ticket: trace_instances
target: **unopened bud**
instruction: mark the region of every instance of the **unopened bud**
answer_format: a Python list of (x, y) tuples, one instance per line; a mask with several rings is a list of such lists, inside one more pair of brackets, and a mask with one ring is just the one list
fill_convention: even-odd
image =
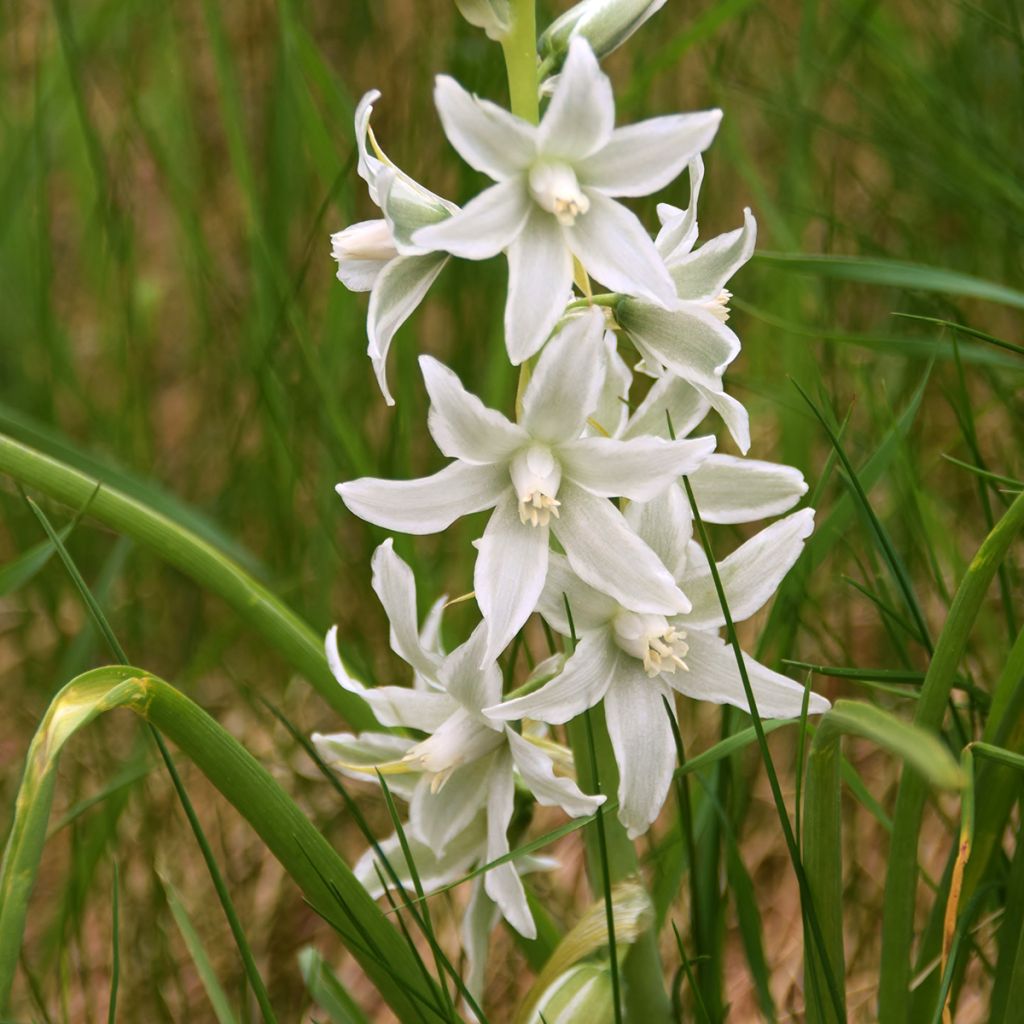
[(511, 23), (511, 14), (508, 0), (455, 0), (456, 5), (465, 19), (473, 25), (484, 30), (487, 36), (494, 41), (501, 41), (508, 33)]
[(589, 963), (576, 965), (562, 975), (544, 992), (529, 1019), (529, 1024), (610, 1024), (615, 1020), (613, 1001), (614, 994), (609, 968), (604, 964)]
[(570, 38), (578, 35), (586, 38), (596, 56), (600, 59), (616, 48), (637, 30), (642, 24), (662, 7), (667, 0), (582, 0), (554, 21), (539, 38), (538, 47), (542, 58), (556, 66), (560, 65), (568, 50)]

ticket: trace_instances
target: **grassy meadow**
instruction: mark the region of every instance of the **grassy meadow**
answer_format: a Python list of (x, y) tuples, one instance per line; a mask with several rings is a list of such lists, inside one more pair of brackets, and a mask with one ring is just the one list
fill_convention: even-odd
[[(391, 351), (395, 408), (384, 407), (365, 353), (365, 301), (335, 281), (328, 234), (375, 213), (355, 170), (352, 110), (366, 89), (380, 88), (375, 134), (394, 161), (437, 193), (463, 203), (484, 183), (447, 145), (431, 101), (433, 75), (445, 71), (481, 95), (507, 100), (501, 50), (459, 18), (452, 0), (268, 0), (236, 5), (207, 0), (24, 0), (0, 9), (0, 836), (7, 838), (29, 743), (57, 690), (85, 670), (125, 660), (174, 684), (241, 742), (350, 862), (366, 846), (352, 815), (294, 737), (344, 725), (309, 670), (191, 565), (104, 513), (104, 488), (123, 493), (219, 549), (303, 619), (315, 640), (336, 622), (346, 659), (368, 680), (406, 682), (370, 584), (369, 556), (386, 535), (346, 512), (333, 485), (361, 475), (411, 478), (444, 464), (425, 430), (427, 402), (415, 357), (428, 351), (452, 367), (487, 403), (509, 411), (516, 378), (503, 353), (504, 261), (451, 262)], [(957, 637), (943, 631), (976, 553), (1024, 485), (1024, 10), (1013, 0), (672, 1), (605, 64), (616, 88), (619, 124), (670, 111), (722, 106), (726, 119), (706, 158), (701, 237), (736, 228), (747, 205), (759, 219), (758, 255), (733, 281), (732, 324), (745, 344), (729, 388), (751, 411), (754, 456), (798, 465), (810, 482), (817, 531), (772, 606), (739, 631), (749, 651), (828, 696), (869, 702), (933, 729), (956, 760), (971, 739), (1024, 753), (1024, 545), (1011, 541)], [(15, 1022), (103, 1022), (115, 991), (118, 1021), (261, 1021), (256, 970), (279, 1021), (393, 1021), (358, 965), (253, 831), (186, 756), (175, 762), (254, 959), (246, 969), (176, 790), (145, 724), (123, 710), (99, 717), (68, 742), (57, 776), (50, 830), (29, 910), (9, 1015)], [(915, 847), (905, 764), (867, 738), (842, 741), (841, 864), (823, 910), (825, 929), (841, 929), (846, 1014), (851, 1023), (878, 1020), (880, 963), (906, 961), (913, 991), (884, 1003), (892, 1023), (938, 1021), (944, 972), (959, 1022), (1012, 1021), (1024, 991), (1024, 855), (1019, 764), (978, 756), (965, 793), (921, 791), (920, 875), (903, 894), (915, 945), (884, 917), (886, 872)], [(835, 1006), (805, 984), (806, 916), (756, 743), (687, 778), (687, 828), (672, 801), (639, 849), (663, 911), (662, 952), (684, 1021), (837, 1020)], [(436, 537), (396, 537), (396, 549), (415, 566), (422, 605), (471, 590), (477, 516)], [(575, 833), (551, 847), (563, 867), (536, 884), (556, 930), (571, 924), (592, 900)], [(504, 932), (494, 942), (485, 1007), (493, 1024), (509, 1020), (537, 955)], [(789, 727), (767, 741), (799, 841), (810, 733)], [(964, 803), (975, 806), (975, 855), (968, 861), (949, 971), (942, 969), (943, 928)], [(95, 480), (77, 501), (40, 485), (3, 439), (20, 442)], [(688, 755), (749, 724), (740, 713), (687, 703), (680, 711)], [(463, 888), (430, 901), (440, 941), (454, 954)], [(347, 787), (379, 836), (392, 830), (387, 810), (373, 785)], [(476, 620), (472, 601), (445, 617), (450, 641), (463, 638)], [(547, 654), (541, 628), (531, 623), (526, 642), (536, 660)], [(736, 527), (713, 527), (712, 540), (725, 550), (742, 535)], [(563, 820), (544, 811), (530, 831), (538, 836)], [(658, 197), (685, 205), (684, 179)], [(540, 0), (541, 25), (567, 5)], [(635, 208), (655, 224), (653, 198)], [(334, 977), (316, 973), (315, 948)]]

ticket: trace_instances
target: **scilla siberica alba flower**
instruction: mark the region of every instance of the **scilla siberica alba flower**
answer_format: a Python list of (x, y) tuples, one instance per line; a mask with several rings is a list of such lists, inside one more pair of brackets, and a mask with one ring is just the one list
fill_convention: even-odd
[[(632, 839), (646, 831), (661, 810), (671, 782), (676, 752), (666, 707), (674, 707), (673, 691), (697, 699), (749, 708), (733, 651), (717, 634), (725, 621), (708, 565), (690, 542), (690, 517), (680, 488), (672, 487), (650, 503), (632, 503), (625, 514), (689, 596), (693, 607), (685, 614), (666, 616), (639, 612), (600, 593), (579, 578), (564, 559), (554, 554), (539, 609), (553, 629), (570, 636), (567, 602), (579, 643), (561, 674), (536, 692), (485, 709), (485, 713), (499, 722), (529, 717), (554, 724), (565, 723), (603, 699), (608, 729), (619, 770), (619, 816)], [(734, 622), (749, 618), (769, 599), (799, 555), (813, 527), (813, 509), (803, 509), (765, 528), (717, 566)], [(759, 714), (768, 719), (800, 714), (805, 688), (743, 655)], [(809, 713), (819, 714), (829, 706), (824, 697), (809, 694)]]
[(367, 184), (372, 201), (381, 208), (384, 218), (356, 223), (331, 236), (332, 254), (338, 264), (337, 276), (351, 291), (370, 291), (367, 322), (368, 350), (378, 382), (387, 404), (394, 404), (386, 379), (386, 359), (393, 335), (418, 306), (449, 257), (413, 243), (410, 236), (417, 228), (443, 220), (459, 210), (457, 206), (437, 196), (398, 169), (383, 156), (371, 153), (366, 142), (373, 137), (369, 124), (374, 103), (381, 94), (375, 90), (364, 95), (355, 112), (355, 129), (358, 152), (358, 172)]
[(537, 126), (468, 93), (447, 75), (438, 77), (434, 100), (449, 140), (469, 164), (498, 181), (447, 220), (421, 229), (412, 236), (417, 244), (469, 259), (485, 259), (506, 249), (509, 263), (509, 283), (505, 314), (506, 344), (511, 361), (517, 365), (536, 353), (558, 321), (572, 291), (574, 255), (587, 272), (611, 290), (641, 297), (668, 308), (677, 298), (673, 282), (649, 235), (635, 215), (611, 197), (644, 196), (666, 185), (680, 173), (690, 158), (711, 144), (722, 114), (717, 110), (656, 118), (615, 130), (612, 90), (585, 38), (575, 37), (547, 110)]
[(713, 437), (673, 441), (658, 437), (613, 438), (580, 436), (598, 400), (605, 373), (602, 311), (592, 307), (568, 322), (543, 350), (524, 394), (522, 423), (513, 423), (469, 394), (450, 370), (428, 356), (420, 360), (431, 404), (428, 426), (441, 452), (457, 460), (430, 477), (405, 482), (365, 478), (337, 486), (349, 510), (380, 527), (418, 534), (438, 533), (462, 515), (495, 507), (481, 540), (474, 575), (475, 594), (489, 632), (485, 659), (494, 660), (533, 612), (547, 573), (550, 531), (556, 535), (577, 575), (637, 611), (666, 615), (687, 610), (690, 604), (655, 555), (629, 527), (609, 496), (645, 501), (673, 484), (680, 475), (693, 471), (715, 446)]
[[(373, 584), (390, 619), (392, 648), (422, 676), (427, 687), (419, 690), (396, 686), (366, 687), (349, 676), (338, 654), (335, 631), (329, 632), (325, 652), (339, 684), (364, 698), (383, 725), (420, 730), (431, 734), (424, 740), (368, 734), (364, 744), (346, 737), (346, 747), (355, 754), (349, 766), (360, 764), (388, 775), (417, 774), (420, 778), (408, 794), (410, 831), (440, 858), (482, 811), (486, 817), (486, 861), (491, 862), (510, 852), (507, 830), (513, 813), (515, 772), (540, 804), (561, 807), (571, 818), (591, 814), (605, 798), (583, 794), (572, 779), (554, 774), (552, 758), (527, 737), (482, 715), (482, 708), (501, 699), (502, 675), (495, 661), (483, 661), (485, 633), (482, 623), (466, 642), (444, 657), (423, 645), (416, 628), (415, 585), (411, 571), (386, 540), (373, 556)], [(528, 938), (537, 934), (518, 873), (508, 861), (485, 874), (485, 889), (510, 924)], [(330, 749), (330, 737), (317, 737), (321, 749)], [(381, 753), (393, 755), (381, 764), (372, 760)]]

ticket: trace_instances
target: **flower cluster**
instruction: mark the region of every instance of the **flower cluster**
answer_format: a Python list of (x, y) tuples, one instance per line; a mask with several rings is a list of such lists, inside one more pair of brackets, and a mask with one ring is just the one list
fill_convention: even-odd
[[(644, 833), (656, 819), (668, 794), (676, 756), (672, 729), (677, 695), (750, 709), (735, 653), (719, 634), (726, 620), (710, 564), (693, 537), (692, 508), (679, 480), (687, 476), (701, 517), (711, 523), (749, 523), (791, 511), (807, 490), (802, 475), (790, 467), (715, 452), (714, 435), (691, 436), (713, 410), (745, 457), (751, 443), (747, 411), (724, 388), (723, 375), (741, 348), (729, 321), (727, 283), (753, 252), (757, 224), (747, 209), (741, 228), (698, 245), (697, 203), (703, 177), (702, 153), (711, 143), (722, 115), (718, 110), (667, 116), (616, 129), (612, 86), (597, 61), (662, 4), (631, 4), (620, 25), (604, 17), (608, 4), (589, 0), (541, 36), (542, 67), (559, 73), (539, 86), (547, 108), (535, 125), (439, 76), (434, 99), (447, 137), (464, 160), (496, 182), (461, 208), (433, 194), (388, 161), (369, 128), (375, 92), (366, 95), (355, 113), (360, 173), (383, 218), (352, 225), (331, 238), (340, 280), (353, 290), (369, 290), (369, 354), (385, 400), (391, 404), (385, 369), (390, 342), (451, 257), (478, 260), (505, 253), (509, 274), (503, 326), (507, 358), (523, 369), (514, 417), (486, 406), (443, 363), (424, 355), (419, 362), (430, 403), (428, 429), (448, 464), (432, 476), (406, 481), (363, 478), (337, 486), (347, 509), (378, 527), (409, 534), (436, 534), (466, 514), (493, 509), (477, 545), (473, 590), (483, 619), (468, 639), (448, 654), (440, 647), (440, 604), (419, 628), (413, 574), (387, 541), (373, 555), (373, 584), (390, 620), (392, 649), (414, 670), (412, 686), (366, 687), (347, 672), (331, 632), (327, 652), (340, 685), (364, 698), (388, 732), (315, 737), (324, 757), (350, 775), (381, 771), (409, 805), (408, 837), (424, 858), (419, 872), (436, 885), (507, 854), (517, 790), (575, 817), (591, 814), (604, 798), (582, 792), (574, 779), (572, 755), (551, 730), (602, 703), (619, 774), (616, 812), (632, 838)], [(732, 620), (741, 622), (764, 606), (798, 557), (814, 523), (807, 507), (766, 526), (716, 566)], [(521, 858), (487, 870), (466, 920), (487, 931), (497, 909), (524, 936), (536, 934), (519, 873), (546, 865)], [(504, 695), (499, 659), (535, 612), (571, 643), (571, 653), (555, 653), (517, 690)], [(744, 666), (761, 716), (787, 717), (826, 710), (827, 701), (748, 657)], [(661, 204), (655, 238), (619, 199), (650, 195), (685, 172), (691, 187), (686, 209)], [(495, 39), (507, 30), (507, 4), (464, 1), (459, 7)], [(478, 933), (465, 939), (472, 958), (486, 946)], [(358, 868), (373, 887), (371, 859)]]

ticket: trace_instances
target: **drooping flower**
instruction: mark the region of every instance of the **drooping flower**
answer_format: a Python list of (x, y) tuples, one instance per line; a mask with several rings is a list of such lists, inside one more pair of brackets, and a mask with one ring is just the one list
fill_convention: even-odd
[(667, 614), (686, 610), (690, 604), (662, 565), (607, 498), (619, 496), (644, 502), (671, 485), (681, 474), (693, 471), (715, 446), (711, 437), (673, 441), (656, 437), (613, 438), (580, 436), (598, 400), (604, 377), (603, 317), (598, 309), (590, 309), (568, 322), (542, 352), (523, 397), (522, 423), (514, 424), (464, 390), (456, 375), (429, 356), (420, 360), (431, 402), (428, 426), (440, 450), (456, 460), (432, 476), (407, 482), (365, 478), (337, 486), (350, 511), (382, 527), (420, 535), (441, 531), (460, 516), (491, 507), (495, 509), (480, 541), (474, 576), (475, 595), (488, 627), (487, 659), (495, 659), (532, 613), (544, 583), (549, 558), (549, 531), (554, 533), (579, 577), (642, 613)]
[(485, 259), (506, 249), (509, 263), (509, 283), (505, 314), (506, 345), (514, 365), (534, 355), (551, 332), (571, 295), (574, 256), (588, 273), (613, 291), (639, 296), (668, 308), (677, 298), (672, 280), (647, 231), (634, 214), (611, 197), (645, 196), (674, 180), (692, 156), (710, 145), (722, 113), (717, 110), (660, 117), (615, 130), (611, 86), (584, 37), (572, 38), (566, 63), (540, 125), (535, 126), (487, 101), (472, 96), (450, 77), (438, 76), (434, 99), (448, 138), (468, 163), (498, 182), (447, 220), (419, 230), (413, 237), (418, 244), (469, 259)]
[[(351, 678), (338, 655), (334, 632), (328, 633), (327, 657), (340, 685), (364, 698), (383, 725), (415, 729), (429, 734), (424, 740), (370, 734), (365, 740), (347, 735), (315, 737), (320, 749), (352, 770), (379, 771), (391, 778), (417, 777), (416, 785), (399, 791), (409, 798), (409, 831), (440, 858), (480, 813), (486, 818), (486, 862), (495, 861), (509, 852), (508, 827), (512, 817), (515, 779), (519, 778), (540, 804), (561, 807), (571, 818), (591, 814), (604, 798), (582, 793), (571, 778), (555, 774), (552, 758), (543, 746), (482, 714), (482, 708), (500, 698), (502, 679), (497, 663), (483, 659), (485, 634), (482, 623), (467, 641), (443, 658), (423, 645), (415, 626), (415, 585), (410, 571), (388, 540), (373, 554), (374, 586), (391, 620), (392, 648), (422, 676), (422, 689), (394, 686), (366, 687)], [(485, 888), (511, 925), (530, 938), (536, 934), (519, 875), (508, 861), (485, 873)]]
[(459, 210), (457, 206), (435, 195), (394, 166), (383, 155), (370, 152), (367, 142), (373, 135), (369, 125), (373, 104), (381, 94), (376, 89), (364, 95), (356, 109), (355, 128), (358, 151), (358, 172), (367, 184), (372, 201), (383, 210), (384, 218), (356, 223), (331, 236), (332, 255), (338, 263), (337, 277), (352, 291), (370, 291), (367, 325), (368, 353), (387, 405), (394, 404), (386, 379), (386, 360), (393, 335), (417, 307), (447, 261), (447, 255), (413, 243), (411, 237), (417, 228), (444, 220)]
[[(687, 382), (715, 403), (729, 405), (722, 384), (722, 375), (741, 350), (739, 340), (728, 324), (730, 292), (724, 286), (753, 253), (756, 239), (756, 223), (749, 209), (745, 210), (743, 227), (712, 239), (694, 250), (697, 233), (696, 207), (703, 174), (703, 163), (699, 155), (690, 162), (691, 199), (685, 210), (660, 203), (658, 210), (663, 226), (654, 242), (674, 285), (674, 302), (654, 303), (644, 296), (626, 296), (615, 306), (615, 317), (642, 355), (641, 369), (656, 377), (669, 373)], [(749, 431), (743, 426), (747, 439), (736, 438), (743, 451), (749, 446)]]
[[(571, 632), (566, 601), (579, 642), (561, 674), (536, 692), (485, 709), (486, 714), (502, 722), (527, 717), (555, 724), (566, 722), (604, 699), (607, 725), (619, 770), (619, 816), (632, 838), (644, 833), (659, 813), (670, 786), (676, 753), (666, 707), (674, 709), (674, 693), (749, 710), (733, 649), (718, 636), (725, 620), (706, 561), (696, 558), (691, 550), (689, 522), (680, 488), (671, 488), (653, 501), (627, 509), (629, 520), (691, 597), (692, 609), (686, 614), (666, 616), (637, 612), (584, 583), (561, 556), (553, 556), (539, 610), (552, 627), (567, 637)], [(813, 509), (803, 509), (762, 530), (717, 566), (734, 622), (749, 618), (769, 599), (798, 556), (813, 526)], [(802, 686), (744, 655), (744, 661), (759, 714), (766, 718), (789, 717), (800, 713), (805, 692)], [(828, 701), (815, 694), (809, 694), (809, 712), (816, 715), (827, 709)]]

